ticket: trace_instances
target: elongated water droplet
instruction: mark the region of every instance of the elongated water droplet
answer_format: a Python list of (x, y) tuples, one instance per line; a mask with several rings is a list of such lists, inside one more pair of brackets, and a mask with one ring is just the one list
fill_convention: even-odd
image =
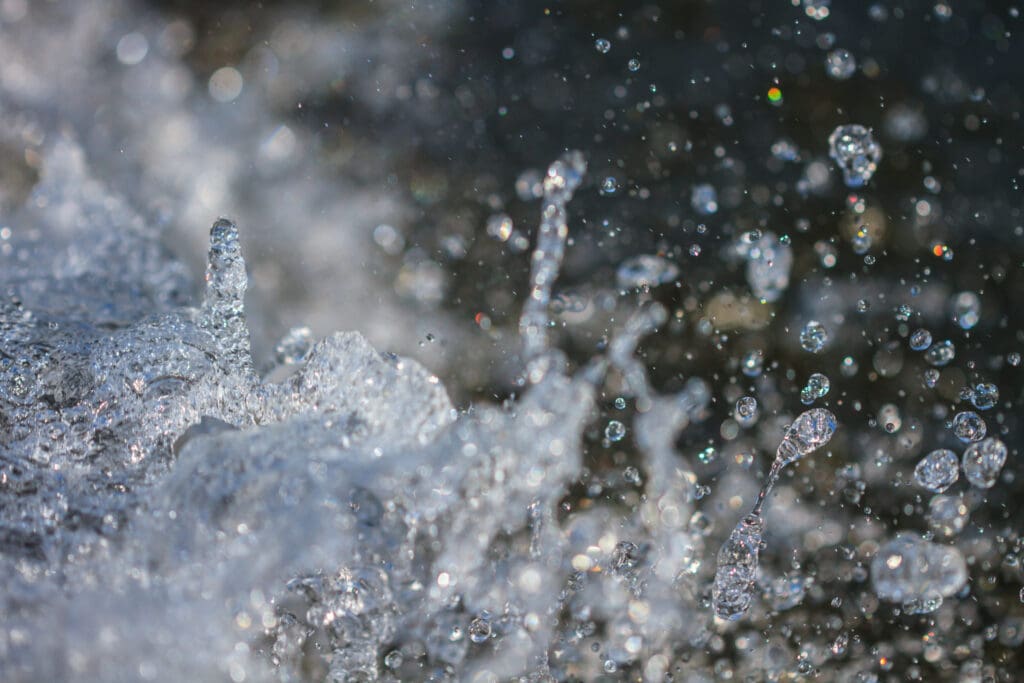
[(764, 521), (759, 515), (749, 514), (740, 521), (718, 553), (717, 565), (712, 594), (715, 614), (722, 619), (737, 620), (747, 611), (753, 598), (759, 555), (759, 549), (764, 529)]

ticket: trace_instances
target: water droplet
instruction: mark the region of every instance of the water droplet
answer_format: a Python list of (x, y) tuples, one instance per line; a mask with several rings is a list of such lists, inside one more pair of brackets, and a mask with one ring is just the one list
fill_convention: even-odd
[(929, 527), (933, 532), (947, 537), (953, 536), (961, 532), (966, 526), (969, 516), (969, 511), (961, 496), (941, 495), (934, 495), (929, 503), (928, 519)]
[(743, 235), (735, 246), (736, 251), (748, 260), (746, 274), (748, 283), (754, 295), (768, 302), (777, 301), (788, 287), (793, 260), (791, 247), (785, 244), (773, 233), (769, 232), (762, 234), (756, 231), (752, 231)]
[(932, 335), (927, 329), (917, 329), (909, 336), (909, 344), (911, 349), (915, 351), (924, 351), (932, 344)]
[(967, 447), (963, 455), (962, 464), (965, 476), (970, 483), (976, 487), (986, 489), (994, 486), (1005, 464), (1007, 457), (1007, 448), (1002, 441), (994, 437), (990, 437)]
[(847, 187), (856, 188), (864, 186), (872, 177), (882, 156), (882, 149), (874, 140), (870, 129), (856, 124), (837, 126), (829, 138), (830, 155), (842, 171)]
[(716, 213), (718, 209), (717, 193), (714, 187), (709, 184), (699, 184), (692, 187), (691, 192), (691, 205), (696, 212), (701, 215), (710, 215)]
[(483, 617), (476, 617), (470, 623), (468, 629), (469, 638), (473, 643), (478, 644), (485, 642), (490, 638), (492, 632), (492, 628), (489, 620)]
[(611, 420), (607, 425), (605, 431), (605, 437), (612, 442), (617, 442), (623, 439), (626, 433), (626, 427), (621, 421), (615, 420)]
[(709, 464), (717, 458), (717, 450), (712, 446), (708, 446), (698, 454), (698, 460), (702, 463)]
[(976, 413), (972, 411), (964, 411), (955, 415), (952, 421), (952, 426), (954, 433), (959, 440), (965, 443), (979, 441), (984, 438), (987, 431), (987, 427), (985, 421)]
[(719, 551), (717, 558), (717, 567), (712, 591), (714, 611), (719, 618), (730, 620), (738, 620), (747, 610), (753, 598), (760, 546), (764, 525), (763, 518), (754, 514), (749, 514), (739, 522)]
[(627, 67), (631, 72), (637, 72), (640, 67), (640, 63), (638, 59), (634, 58), (629, 60)]
[(853, 55), (849, 51), (839, 48), (828, 53), (825, 64), (828, 75), (835, 80), (845, 80), (851, 77), (856, 71), (856, 61)]
[(744, 396), (737, 400), (734, 413), (736, 421), (743, 425), (748, 425), (753, 423), (757, 419), (758, 405), (756, 398), (749, 396)]
[(602, 38), (598, 38), (595, 42), (595, 48), (599, 53), (603, 54), (607, 54), (610, 50), (612, 46), (611, 42), (609, 40)]
[(652, 255), (640, 255), (623, 262), (617, 270), (616, 275), (619, 286), (625, 289), (644, 287), (655, 287), (659, 285), (675, 281), (679, 275), (679, 269), (674, 263), (660, 256)]
[(926, 352), (924, 357), (926, 362), (935, 367), (943, 367), (949, 364), (955, 357), (955, 346), (950, 340), (943, 340), (932, 345)]
[(807, 405), (811, 405), (814, 401), (827, 395), (830, 389), (830, 381), (826, 376), (820, 373), (813, 373), (808, 379), (807, 383), (801, 391), (801, 402)]
[(288, 331), (275, 347), (275, 357), (278, 363), (284, 365), (293, 365), (301, 362), (310, 351), (314, 342), (313, 334), (308, 327), (295, 327)]
[(931, 452), (919, 461), (914, 471), (915, 482), (920, 486), (937, 493), (943, 492), (955, 483), (959, 476), (959, 462), (955, 453), (947, 449), (938, 449)]
[(498, 241), (505, 242), (513, 235), (514, 225), (511, 217), (504, 213), (492, 214), (487, 220), (486, 225), (486, 231), (489, 236), (498, 240)]
[(813, 353), (819, 353), (823, 351), (829, 340), (829, 336), (825, 327), (818, 321), (813, 320), (808, 322), (800, 332), (800, 343), (802, 348), (806, 351)]
[(963, 330), (969, 330), (975, 327), (980, 320), (981, 306), (980, 298), (974, 292), (961, 292), (955, 296), (952, 303), (953, 319)]
[(915, 534), (901, 533), (896, 538), (882, 546), (871, 563), (871, 572), (875, 591), (881, 599), (901, 604), (914, 600), (932, 600), (951, 596), (959, 591), (967, 581), (967, 569), (963, 556), (957, 548), (932, 543)]
[(979, 410), (987, 410), (992, 408), (998, 403), (999, 397), (998, 389), (995, 384), (987, 383), (977, 383), (974, 388), (971, 397), (972, 404)]
[(835, 416), (829, 410), (817, 408), (805, 412), (797, 417), (787, 431), (777, 451), (776, 462), (781, 467), (795, 461), (825, 445), (831, 440), (837, 425)]

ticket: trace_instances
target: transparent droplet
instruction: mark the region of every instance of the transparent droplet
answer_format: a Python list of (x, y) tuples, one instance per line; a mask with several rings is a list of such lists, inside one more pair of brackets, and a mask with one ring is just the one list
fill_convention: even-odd
[(287, 334), (280, 340), (275, 348), (275, 357), (278, 363), (284, 365), (290, 365), (300, 363), (310, 351), (314, 342), (312, 331), (307, 327), (297, 327), (289, 330)]
[(709, 184), (700, 184), (694, 186), (691, 190), (691, 205), (696, 212), (701, 215), (710, 215), (716, 213), (718, 209), (717, 193), (714, 187)]
[(744, 396), (737, 400), (735, 405), (734, 418), (742, 425), (748, 425), (753, 423), (757, 419), (758, 405), (756, 398), (749, 396)]
[(927, 329), (917, 329), (909, 336), (909, 344), (911, 349), (915, 351), (924, 351), (932, 344), (932, 335)]
[(988, 383), (977, 383), (973, 389), (971, 397), (971, 401), (975, 408), (982, 410), (987, 410), (992, 408), (998, 403), (999, 397), (999, 391), (995, 384)]
[(830, 77), (836, 80), (845, 80), (851, 77), (855, 72), (857, 67), (855, 58), (849, 51), (840, 48), (829, 52), (826, 58), (826, 71)]
[(1007, 457), (1007, 447), (1002, 441), (994, 437), (990, 437), (967, 447), (963, 455), (962, 464), (965, 476), (972, 485), (984, 489), (994, 486), (1005, 464)]
[(741, 369), (744, 375), (751, 377), (755, 377), (760, 376), (763, 370), (764, 356), (762, 351), (758, 350), (752, 350), (745, 354), (741, 362)]
[(919, 461), (914, 471), (914, 478), (917, 485), (937, 493), (943, 492), (955, 483), (959, 476), (959, 462), (955, 453), (947, 449), (938, 449), (931, 452)]
[(603, 54), (607, 54), (610, 50), (612, 45), (610, 41), (606, 39), (602, 38), (598, 38), (595, 42), (595, 48), (599, 53)]
[(605, 431), (605, 437), (612, 442), (617, 442), (623, 439), (626, 433), (626, 427), (621, 421), (615, 420), (611, 420), (607, 425)]
[(788, 429), (777, 451), (776, 462), (780, 467), (793, 462), (827, 444), (831, 439), (835, 431), (837, 424), (835, 416), (828, 410), (820, 408), (816, 408), (800, 414)]
[(640, 67), (640, 63), (638, 59), (634, 58), (629, 60), (627, 67), (631, 72), (637, 72)]
[(980, 320), (981, 308), (981, 302), (979, 297), (973, 292), (961, 292), (955, 296), (952, 303), (953, 319), (963, 330), (969, 330), (975, 327)]
[(485, 642), (490, 638), (492, 631), (491, 623), (488, 619), (481, 617), (476, 617), (470, 623), (468, 629), (469, 638), (473, 643), (478, 644)]
[(819, 353), (823, 351), (829, 340), (829, 336), (825, 327), (818, 321), (812, 320), (807, 323), (800, 332), (800, 343), (802, 348), (806, 351), (813, 353)]
[(947, 537), (953, 536), (959, 533), (965, 528), (969, 518), (969, 510), (961, 496), (941, 495), (934, 495), (930, 501), (927, 517), (930, 529), (937, 534)]
[(639, 255), (623, 262), (618, 268), (616, 274), (618, 285), (622, 288), (627, 289), (643, 287), (654, 287), (674, 281), (679, 277), (679, 269), (674, 263), (663, 257), (654, 255)]
[(955, 415), (952, 421), (952, 426), (955, 436), (962, 442), (967, 443), (979, 441), (984, 438), (987, 431), (987, 427), (985, 421), (976, 413), (972, 411), (964, 411)]
[(486, 225), (486, 231), (489, 236), (498, 240), (498, 241), (505, 242), (513, 235), (514, 225), (511, 217), (504, 213), (492, 214), (487, 220)]
[(925, 353), (925, 361), (931, 365), (937, 367), (942, 367), (948, 365), (955, 357), (955, 346), (950, 340), (943, 340), (932, 345)]
[(717, 450), (712, 446), (708, 446), (698, 454), (698, 460), (704, 464), (709, 464), (717, 458)]
[(966, 563), (957, 547), (940, 545), (925, 540), (916, 534), (902, 533), (880, 548), (871, 564), (871, 573), (875, 591), (880, 598), (900, 604), (915, 600), (942, 598), (956, 594), (964, 585), (968, 578)]
[(848, 187), (857, 188), (864, 186), (872, 177), (882, 156), (881, 147), (874, 140), (870, 129), (856, 124), (837, 126), (829, 138), (830, 156), (843, 172), (844, 182)]
[(807, 405), (811, 405), (814, 401), (827, 395), (830, 389), (830, 382), (827, 376), (820, 373), (814, 373), (809, 377), (805, 386), (801, 391), (801, 402)]
[(730, 620), (738, 620), (747, 611), (753, 598), (760, 546), (764, 527), (763, 518), (754, 514), (749, 514), (739, 522), (719, 551), (717, 558), (717, 567), (712, 592), (714, 611), (719, 618)]

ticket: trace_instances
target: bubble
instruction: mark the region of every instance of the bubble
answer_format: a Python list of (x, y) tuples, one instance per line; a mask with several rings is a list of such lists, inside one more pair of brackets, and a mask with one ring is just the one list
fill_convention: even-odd
[(969, 330), (975, 327), (980, 320), (981, 304), (980, 298), (974, 292), (961, 292), (955, 296), (952, 303), (953, 319), (963, 330)]
[(603, 54), (607, 54), (610, 50), (612, 46), (611, 42), (609, 40), (602, 38), (598, 38), (595, 42), (595, 48), (599, 53)]
[(938, 449), (931, 452), (919, 461), (914, 471), (914, 478), (917, 485), (936, 493), (942, 493), (956, 482), (959, 476), (959, 462), (955, 453), (947, 449)]
[(924, 357), (926, 362), (931, 365), (937, 367), (943, 367), (949, 364), (955, 357), (956, 352), (954, 343), (949, 340), (943, 340), (932, 345), (926, 352)]
[(986, 489), (994, 486), (1005, 464), (1007, 457), (1007, 448), (1002, 441), (994, 437), (990, 437), (967, 447), (963, 455), (962, 464), (965, 476), (970, 483), (976, 487)]
[(640, 63), (638, 59), (634, 58), (629, 60), (627, 66), (628, 70), (632, 72), (637, 72), (640, 67)]
[(909, 344), (911, 349), (915, 351), (924, 351), (932, 344), (932, 335), (927, 329), (917, 329), (909, 336)]
[(849, 51), (839, 48), (828, 53), (825, 64), (828, 75), (835, 80), (845, 80), (851, 77), (856, 71), (856, 61), (853, 55)]
[(967, 443), (979, 441), (984, 438), (987, 430), (985, 421), (976, 413), (972, 411), (964, 411), (955, 415), (952, 421), (952, 426), (955, 436), (962, 442)]
[(852, 189), (864, 186), (872, 177), (882, 156), (881, 147), (875, 142), (869, 129), (857, 124), (837, 126), (829, 138), (830, 155), (842, 171), (845, 184)]
[(817, 321), (811, 319), (803, 328), (800, 333), (800, 343), (802, 348), (806, 351), (812, 353), (821, 353), (826, 346), (829, 340), (829, 335), (824, 325)]
[(714, 187), (709, 184), (700, 184), (692, 187), (691, 192), (691, 205), (696, 212), (701, 215), (711, 215), (716, 213), (718, 209), (717, 193)]
[(801, 390), (800, 401), (806, 405), (811, 405), (814, 401), (827, 395), (830, 389), (830, 382), (827, 376), (820, 373), (814, 373), (808, 378), (807, 385)]
[(605, 429), (605, 437), (612, 442), (617, 442), (623, 439), (627, 431), (625, 426), (621, 421), (615, 420), (610, 420)]
[(211, 96), (217, 101), (223, 103), (227, 103), (233, 101), (241, 94), (244, 83), (243, 77), (239, 71), (233, 67), (226, 66), (218, 69), (211, 75), (208, 84), (208, 89)]
[(616, 179), (612, 176), (608, 176), (601, 182), (600, 193), (603, 195), (611, 195), (616, 193), (618, 186)]
[(735, 407), (734, 414), (736, 421), (745, 426), (751, 424), (756, 421), (758, 413), (758, 403), (755, 397), (745, 396), (737, 400)]
[(971, 397), (971, 401), (975, 408), (982, 410), (986, 410), (990, 409), (996, 405), (999, 399), (999, 392), (996, 385), (989, 383), (977, 383), (974, 388)]

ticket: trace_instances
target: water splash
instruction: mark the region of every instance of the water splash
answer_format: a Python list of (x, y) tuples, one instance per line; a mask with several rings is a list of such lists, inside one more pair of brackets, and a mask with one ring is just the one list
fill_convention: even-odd
[(714, 612), (718, 617), (728, 620), (738, 620), (746, 613), (753, 598), (760, 546), (765, 528), (762, 510), (784, 467), (820, 448), (830, 441), (836, 429), (836, 418), (829, 410), (817, 408), (802, 413), (787, 430), (780, 444), (766, 480), (750, 513), (739, 522), (719, 552), (717, 559), (718, 564), (712, 591)]

